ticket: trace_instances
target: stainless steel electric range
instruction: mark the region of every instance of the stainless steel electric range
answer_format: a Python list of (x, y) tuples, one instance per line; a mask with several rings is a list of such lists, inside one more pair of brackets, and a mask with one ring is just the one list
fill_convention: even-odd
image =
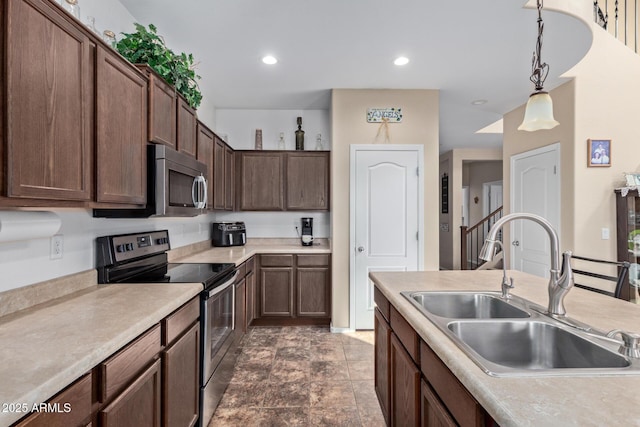
[(200, 320), (201, 327), (200, 356), (200, 409), (199, 426), (207, 426), (231, 378), (235, 362), (235, 352), (239, 341), (235, 331), (235, 282), (237, 274), (234, 263), (168, 263), (167, 251), (171, 248), (167, 230), (145, 232), (98, 237), (96, 241), (96, 260), (99, 283), (203, 283), (204, 289), (200, 296), (201, 305)]

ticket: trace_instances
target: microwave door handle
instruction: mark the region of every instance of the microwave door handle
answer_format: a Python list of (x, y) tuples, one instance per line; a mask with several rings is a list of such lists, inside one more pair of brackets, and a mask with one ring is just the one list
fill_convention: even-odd
[(201, 207), (202, 209), (206, 209), (207, 208), (208, 198), (208, 183), (205, 177), (201, 175), (201, 179), (203, 190), (203, 198), (201, 203)]
[(197, 189), (195, 188), (199, 186), (199, 182), (198, 178), (200, 177), (195, 177), (192, 184), (192, 200), (194, 207), (198, 208), (198, 201), (196, 195), (196, 194)]
[(194, 179), (194, 184), (198, 183), (197, 184), (197, 189), (192, 188), (192, 196), (195, 209), (202, 209), (206, 207), (206, 180), (202, 174)]

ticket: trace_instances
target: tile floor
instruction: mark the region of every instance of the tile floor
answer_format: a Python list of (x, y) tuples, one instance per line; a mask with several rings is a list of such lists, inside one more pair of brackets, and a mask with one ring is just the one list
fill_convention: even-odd
[(351, 426), (373, 427), (385, 425), (374, 389), (374, 331), (366, 331), (342, 334), (332, 334), (327, 327), (304, 327), (252, 327), (243, 340), (233, 377), (208, 427), (235, 426), (249, 427), (260, 426)]

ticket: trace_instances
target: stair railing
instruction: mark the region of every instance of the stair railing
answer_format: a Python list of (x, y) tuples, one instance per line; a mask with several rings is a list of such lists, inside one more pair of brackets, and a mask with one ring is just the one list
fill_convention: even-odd
[(461, 269), (465, 270), (476, 269), (485, 262), (479, 259), (479, 252), (490, 229), (496, 221), (502, 217), (503, 213), (503, 206), (501, 206), (490, 213), (476, 224), (471, 227), (463, 226), (460, 227), (461, 233)]
[[(610, 9), (609, 0), (594, 0), (593, 4), (594, 12), (594, 20), (600, 26), (637, 53), (638, 53), (638, 28), (639, 24), (638, 19), (638, 0), (625, 0), (621, 1), (617, 0), (613, 1), (611, 6), (614, 19), (614, 24), (612, 29), (609, 20), (609, 15)], [(622, 19), (622, 29), (620, 29), (620, 22)]]

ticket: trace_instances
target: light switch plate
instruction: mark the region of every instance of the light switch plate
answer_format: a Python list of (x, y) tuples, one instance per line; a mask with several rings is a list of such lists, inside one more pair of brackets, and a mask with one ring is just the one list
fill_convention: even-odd
[(601, 231), (601, 239), (604, 240), (608, 240), (610, 237), (610, 232), (609, 228), (602, 228)]

